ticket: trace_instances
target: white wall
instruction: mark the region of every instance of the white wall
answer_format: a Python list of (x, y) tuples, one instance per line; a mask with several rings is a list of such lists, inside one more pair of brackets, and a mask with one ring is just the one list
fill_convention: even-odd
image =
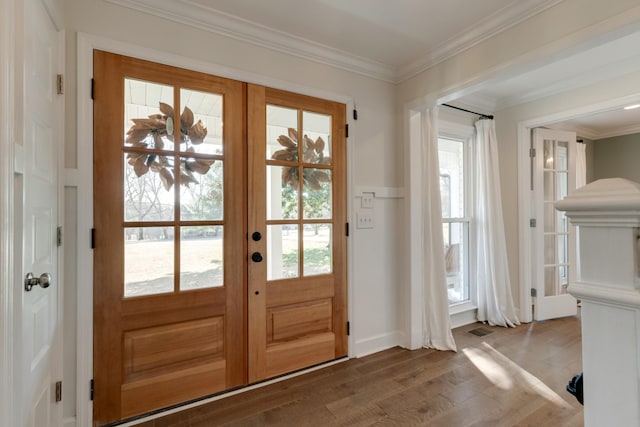
[[(445, 102), (473, 92), (492, 80), (505, 78), (519, 74), (530, 67), (548, 63), (561, 56), (635, 30), (640, 16), (640, 7), (636, 0), (617, 0), (605, 2), (598, 0), (565, 0), (539, 14), (498, 34), (398, 85), (397, 108), (396, 113), (400, 122), (408, 121), (405, 112), (406, 105)], [(507, 249), (514, 302), (518, 305), (520, 298), (519, 243), (518, 211), (517, 128), (518, 122), (567, 110), (613, 98), (635, 86), (633, 82), (627, 81), (628, 86), (622, 87), (623, 83), (610, 87), (597, 85), (592, 88), (495, 112), (497, 137), (499, 142), (499, 150), (503, 207), (507, 241)], [(401, 140), (408, 141), (407, 126), (398, 126), (398, 132)], [(620, 81), (633, 78), (625, 76)], [(409, 306), (410, 301), (402, 301)]]
[[(400, 308), (397, 299), (403, 243), (401, 234), (396, 231), (401, 221), (401, 201), (396, 190), (401, 184), (401, 152), (395, 133), (395, 89), (394, 85), (259, 47), (98, 0), (67, 0), (65, 4), (67, 36), (67, 143), (65, 147), (65, 164), (68, 176), (74, 176), (78, 167), (78, 144), (90, 145), (92, 141), (76, 141), (76, 85), (89, 85), (89, 80), (76, 81), (76, 36), (78, 32), (136, 45), (214, 65), (223, 71), (224, 76), (318, 96), (351, 98), (357, 103), (358, 121), (351, 121), (349, 138), (353, 183), (350, 189), (355, 204), (360, 205), (354, 189), (362, 187), (374, 189), (377, 196), (374, 202), (375, 228), (368, 230), (358, 230), (351, 215), (352, 277), (350, 303), (353, 307), (351, 321), (353, 344), (349, 354), (360, 355), (398, 344), (398, 321)], [(73, 317), (66, 318), (65, 354), (69, 356), (75, 352)], [(66, 310), (74, 310), (77, 285), (69, 275)], [(67, 184), (66, 211), (78, 210), (72, 185)], [(74, 259), (73, 252), (84, 249), (68, 245), (66, 259)], [(65, 406), (65, 416), (72, 416), (73, 406)], [(69, 263), (65, 267), (71, 269), (77, 267)], [(73, 378), (69, 375), (68, 385)]]
[(594, 148), (594, 179), (599, 179), (619, 177), (628, 179), (636, 182), (640, 182), (640, 169), (639, 165), (640, 153), (640, 134), (627, 135), (597, 140), (592, 144)]

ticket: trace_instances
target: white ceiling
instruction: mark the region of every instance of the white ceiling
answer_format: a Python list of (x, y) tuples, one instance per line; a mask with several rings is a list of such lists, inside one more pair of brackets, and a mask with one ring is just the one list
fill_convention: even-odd
[[(390, 82), (400, 82), (558, 3), (563, 0), (263, 0), (105, 0), (258, 45)], [(500, 109), (612, 78), (640, 69), (640, 31), (614, 40), (600, 40), (539, 64), (529, 65), (519, 75), (497, 76), (468, 91), (469, 95), (457, 100), (459, 105), (475, 108), (488, 113)], [(617, 109), (556, 124), (558, 128), (575, 128), (586, 138), (595, 139), (640, 131), (640, 110), (624, 111)]]

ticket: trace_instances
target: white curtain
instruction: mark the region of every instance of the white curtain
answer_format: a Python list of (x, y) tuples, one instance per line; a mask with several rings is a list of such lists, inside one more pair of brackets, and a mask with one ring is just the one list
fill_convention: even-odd
[(576, 189), (586, 185), (586, 143), (576, 143)]
[(494, 325), (513, 327), (519, 324), (514, 305), (511, 291), (502, 208), (498, 154), (494, 120), (483, 119), (476, 122), (476, 136), (475, 145), (477, 172), (475, 176), (475, 198), (476, 260), (475, 271), (477, 283), (478, 299), (478, 320)]
[(426, 110), (422, 122), (422, 148), (421, 153), (422, 181), (423, 245), (424, 262), (423, 307), (423, 315), (424, 347), (442, 350), (457, 350), (451, 331), (446, 283), (443, 234), (438, 155), (438, 108), (434, 107)]

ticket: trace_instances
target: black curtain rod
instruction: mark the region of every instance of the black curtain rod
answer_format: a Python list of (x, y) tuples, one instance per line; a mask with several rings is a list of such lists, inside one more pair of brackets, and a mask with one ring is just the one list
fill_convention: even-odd
[(481, 119), (492, 119), (495, 117), (492, 115), (488, 115), (480, 113), (458, 107), (451, 105), (444, 103), (446, 104), (441, 104), (441, 105), (454, 109), (462, 111), (480, 116)]

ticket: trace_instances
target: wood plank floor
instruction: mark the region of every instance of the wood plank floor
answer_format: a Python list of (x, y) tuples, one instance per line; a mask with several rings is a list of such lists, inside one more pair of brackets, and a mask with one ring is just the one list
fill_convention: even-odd
[[(469, 325), (453, 330), (459, 352), (442, 352), (424, 349), (413, 351), (395, 348), (342, 363), (301, 376), (140, 424), (144, 427), (274, 426), (530, 426), (583, 426), (583, 407), (564, 389), (570, 378), (582, 370), (580, 319), (573, 317), (526, 324), (509, 329), (478, 324)], [(479, 338), (468, 331), (480, 327), (491, 330), (491, 334)]]

